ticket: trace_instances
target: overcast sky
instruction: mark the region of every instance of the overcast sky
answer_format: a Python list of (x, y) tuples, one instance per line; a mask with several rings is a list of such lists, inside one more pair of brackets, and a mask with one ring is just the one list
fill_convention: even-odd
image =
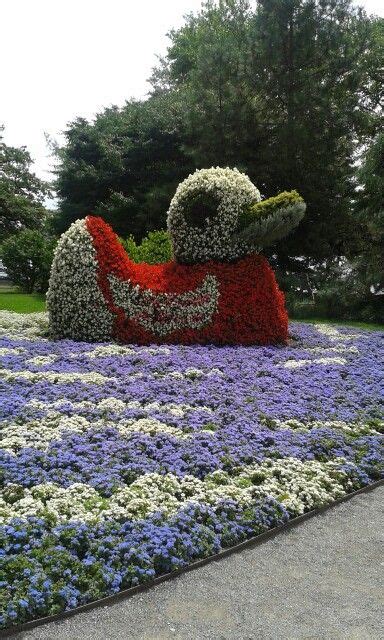
[[(67, 123), (77, 116), (89, 118), (111, 104), (121, 105), (131, 97), (142, 98), (148, 91), (147, 80), (156, 61), (156, 55), (165, 53), (167, 42), (166, 34), (171, 28), (180, 26), (186, 13), (197, 10), (201, 5), (201, 0), (0, 0), (0, 14), (1, 32), (0, 40), (1, 72), (0, 122), (5, 125), (5, 142), (15, 146), (26, 145), (35, 162), (34, 169), (39, 176), (50, 179), (49, 169), (52, 162), (45, 142), (44, 131), (57, 139)], [(358, 4), (363, 5), (368, 12), (384, 15), (384, 4), (382, 0), (361, 0)]]

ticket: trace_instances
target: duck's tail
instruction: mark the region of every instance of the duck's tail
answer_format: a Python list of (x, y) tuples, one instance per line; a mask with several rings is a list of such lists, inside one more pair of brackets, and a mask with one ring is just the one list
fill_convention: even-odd
[(65, 338), (88, 341), (103, 341), (111, 339), (114, 318), (107, 305), (99, 285), (99, 265), (97, 255), (89, 225), (91, 216), (73, 223), (69, 229), (61, 237), (58, 243), (52, 265), (47, 300), (51, 333), (53, 338)]

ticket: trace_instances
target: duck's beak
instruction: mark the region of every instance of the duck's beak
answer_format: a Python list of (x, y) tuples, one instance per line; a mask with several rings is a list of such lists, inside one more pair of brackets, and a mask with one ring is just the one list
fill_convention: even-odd
[(238, 229), (234, 236), (234, 240), (242, 241), (248, 244), (253, 248), (257, 250), (274, 243), (287, 235), (291, 230), (297, 226), (303, 217), (306, 209), (306, 205), (302, 197), (295, 191), (283, 192), (276, 196), (254, 204), (241, 215), (239, 220)]

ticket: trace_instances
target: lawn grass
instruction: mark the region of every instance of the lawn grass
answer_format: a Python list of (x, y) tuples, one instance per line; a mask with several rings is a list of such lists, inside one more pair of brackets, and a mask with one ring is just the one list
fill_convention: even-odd
[(37, 293), (28, 294), (16, 292), (5, 288), (0, 288), (0, 310), (7, 310), (22, 313), (28, 313), (46, 311), (45, 295)]

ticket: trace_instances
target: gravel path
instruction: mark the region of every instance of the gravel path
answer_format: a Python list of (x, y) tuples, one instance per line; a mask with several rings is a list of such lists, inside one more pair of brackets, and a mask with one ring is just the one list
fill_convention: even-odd
[(12, 637), (22, 640), (233, 640), (289, 640), (294, 639), (317, 640), (378, 640), (384, 638), (383, 610), (384, 600), (383, 560), (384, 486), (359, 496), (303, 523), (296, 528), (283, 533), (255, 548), (246, 550), (188, 573), (114, 605), (79, 614), (63, 622), (51, 624)]

